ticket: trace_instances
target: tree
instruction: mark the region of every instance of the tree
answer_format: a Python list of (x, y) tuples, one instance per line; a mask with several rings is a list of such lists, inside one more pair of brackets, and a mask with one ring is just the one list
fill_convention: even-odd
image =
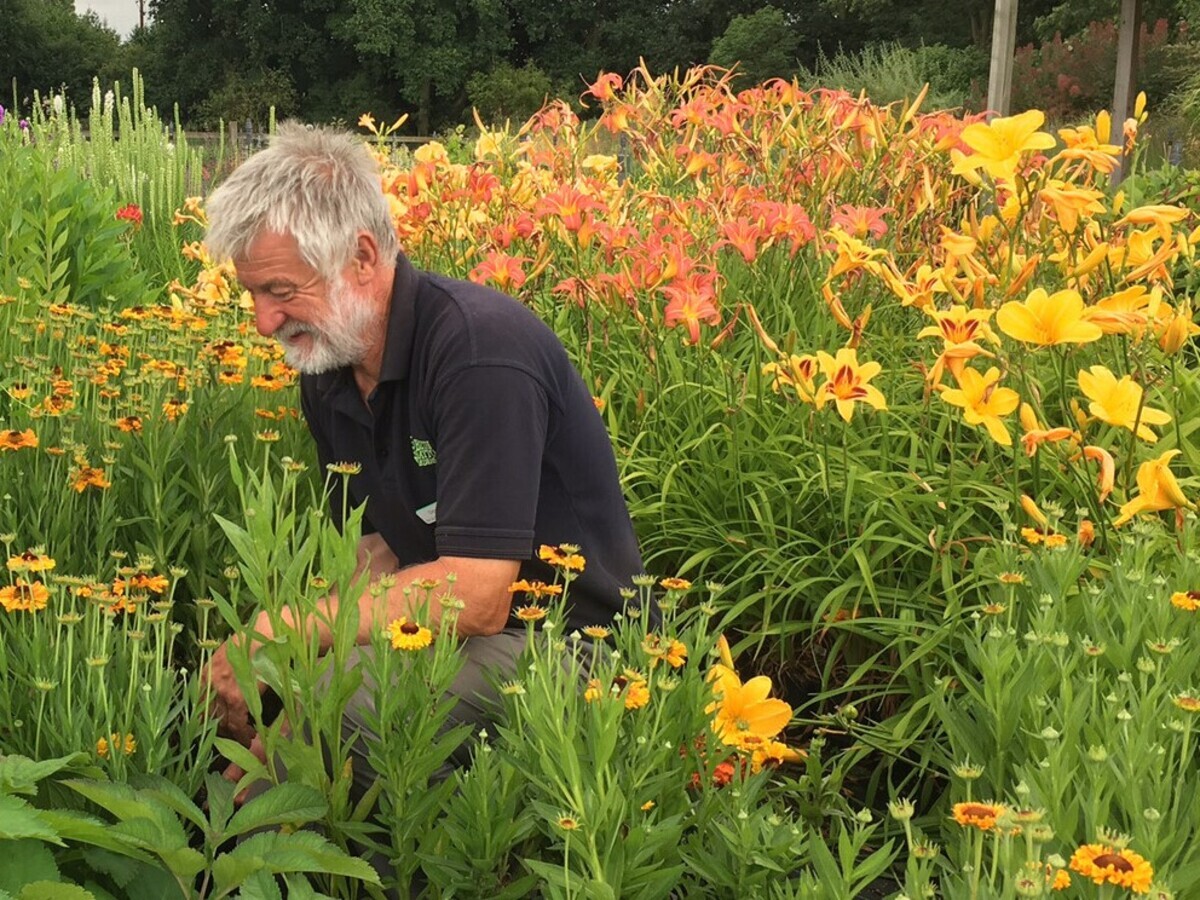
[(0, 70), (6, 105), (11, 97), (11, 86), (15, 81), (18, 99), (24, 105), (30, 101), (35, 91), (44, 95), (51, 90), (66, 90), (69, 100), (86, 104), (90, 102), (93, 78), (97, 76), (111, 77), (120, 58), (120, 41), (115, 31), (107, 27), (92, 13), (82, 16), (76, 14), (71, 0), (8, 0), (8, 9), (0, 19), (0, 44), (4, 49)]
[(501, 0), (350, 0), (350, 15), (340, 27), (340, 35), (350, 41), (359, 57), (393, 81), (401, 98), (417, 107), (417, 129), (428, 135), (436, 101), (458, 103), (471, 74), (491, 67), (503, 59), (509, 45), (508, 22)]
[(507, 63), (501, 63), (490, 71), (477, 73), (470, 78), (467, 85), (467, 93), (470, 101), (485, 123), (499, 123), (505, 120), (524, 122), (544, 105), (553, 95), (554, 88), (549, 76), (530, 62), (520, 69), (514, 67)]
[(797, 68), (796, 57), (799, 39), (783, 12), (768, 5), (749, 16), (736, 16), (726, 30), (713, 44), (710, 61), (727, 69), (736, 66), (743, 77), (753, 83), (759, 83), (775, 77), (791, 78)]

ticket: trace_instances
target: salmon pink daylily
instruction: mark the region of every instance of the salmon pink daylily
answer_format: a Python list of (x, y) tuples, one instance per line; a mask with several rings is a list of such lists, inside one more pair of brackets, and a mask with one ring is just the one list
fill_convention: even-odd
[(716, 272), (691, 271), (685, 278), (661, 288), (669, 301), (664, 312), (664, 323), (669, 329), (681, 325), (687, 328), (689, 344), (697, 344), (700, 340), (700, 323), (716, 326), (720, 321), (720, 312), (716, 305)]

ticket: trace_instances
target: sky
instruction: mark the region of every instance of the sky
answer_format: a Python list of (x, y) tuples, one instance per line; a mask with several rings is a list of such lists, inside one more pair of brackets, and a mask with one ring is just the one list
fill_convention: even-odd
[[(75, 7), (78, 13), (84, 13), (90, 10), (95, 11), (101, 19), (105, 20), (110, 27), (117, 31), (122, 38), (127, 38), (138, 22), (138, 0), (75, 0)], [(145, 3), (149, 7), (149, 0)]]

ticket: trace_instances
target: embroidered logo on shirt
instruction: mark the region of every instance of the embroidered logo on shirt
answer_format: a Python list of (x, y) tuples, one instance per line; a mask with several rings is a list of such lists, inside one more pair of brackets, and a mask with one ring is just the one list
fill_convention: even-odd
[(424, 467), (435, 465), (437, 460), (436, 453), (432, 445), (429, 441), (419, 439), (410, 437), (414, 462), (420, 467)]

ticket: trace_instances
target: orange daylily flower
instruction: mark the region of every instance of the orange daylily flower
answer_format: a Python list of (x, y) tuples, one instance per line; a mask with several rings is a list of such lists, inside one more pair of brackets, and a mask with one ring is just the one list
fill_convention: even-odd
[(1099, 485), (1100, 489), (1098, 499), (1101, 504), (1105, 501), (1112, 492), (1115, 478), (1115, 464), (1112, 456), (1108, 451), (1101, 447), (1089, 445), (1084, 447), (1082, 451), (1084, 458), (1100, 464)]
[(1053, 208), (1055, 216), (1063, 230), (1069, 234), (1075, 232), (1081, 218), (1104, 212), (1107, 207), (1100, 201), (1105, 195), (1100, 191), (1088, 188), (1071, 187), (1059, 180), (1039, 192), (1039, 197)]
[(776, 736), (791, 721), (792, 709), (785, 701), (768, 697), (773, 687), (769, 677), (757, 676), (744, 683), (734, 670), (717, 664), (710, 675), (715, 700), (706, 707), (706, 712), (714, 714), (713, 729), (725, 744), (741, 747), (745, 738), (769, 739)]
[(720, 324), (720, 311), (715, 304), (717, 273), (693, 271), (684, 278), (662, 288), (669, 301), (664, 311), (664, 324), (668, 329), (681, 324), (687, 328), (689, 344), (697, 344), (700, 340), (700, 323), (704, 323), (713, 326)]
[(484, 260), (472, 269), (468, 276), (471, 281), (481, 284), (494, 284), (501, 292), (507, 292), (524, 286), (527, 277), (522, 265), (531, 261), (527, 256), (511, 256), (496, 250), (490, 250)]

